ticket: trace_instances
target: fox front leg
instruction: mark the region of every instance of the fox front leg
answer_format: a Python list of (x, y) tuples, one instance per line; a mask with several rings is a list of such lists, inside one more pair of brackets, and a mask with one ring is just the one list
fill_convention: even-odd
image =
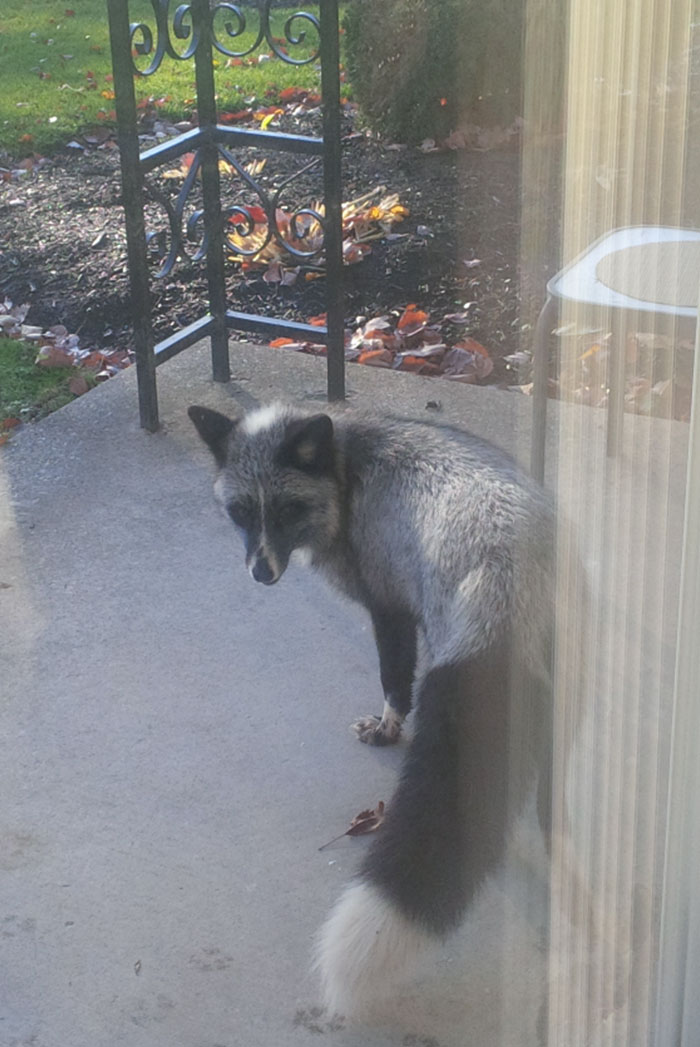
[(353, 728), (362, 742), (375, 745), (392, 744), (398, 740), (403, 722), (411, 707), (411, 698), (416, 662), (416, 624), (412, 617), (404, 612), (375, 610), (371, 612), (380, 663), (380, 673), (385, 699), (382, 716), (366, 716), (353, 724)]

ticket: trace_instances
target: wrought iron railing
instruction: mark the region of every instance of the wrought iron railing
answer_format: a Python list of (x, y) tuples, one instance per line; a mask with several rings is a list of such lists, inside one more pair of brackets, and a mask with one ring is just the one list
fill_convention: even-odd
[[(319, 0), (319, 14), (295, 10), (285, 20), (283, 41), (272, 31), (271, 0), (247, 0), (243, 3), (190, 0), (171, 10), (171, 0), (150, 0), (152, 14), (148, 21), (130, 22), (128, 0), (107, 0), (120, 151), (141, 425), (152, 431), (158, 427), (156, 366), (203, 338), (211, 338), (213, 380), (226, 381), (230, 378), (228, 330), (287, 336), (326, 344), (328, 397), (336, 400), (344, 397), (344, 354), (339, 41), (337, 0)], [(213, 59), (215, 52), (233, 60), (252, 55), (262, 47), (276, 60), (297, 66), (321, 61), (322, 133), (319, 137), (232, 126), (218, 122)], [(227, 306), (226, 254), (233, 249), (238, 256), (253, 257), (274, 241), (298, 262), (309, 262), (323, 254), (327, 320), (323, 327), (262, 314), (243, 313)], [(164, 60), (195, 62), (197, 127), (145, 151), (140, 151), (134, 78), (154, 75)], [(209, 312), (156, 345), (151, 316), (151, 278), (167, 278), (182, 259), (206, 265)], [(232, 151), (249, 147), (264, 148), (313, 158), (271, 190), (262, 185)], [(323, 170), (322, 205), (296, 207), (281, 229), (278, 219), (280, 195), (294, 179), (320, 164)], [(146, 176), (187, 153), (194, 154), (180, 189), (173, 199)], [(222, 203), (221, 164), (248, 190), (245, 200)], [(163, 207), (167, 228), (148, 232), (144, 215), (147, 199)], [(250, 42), (250, 20), (256, 20), (257, 28)], [(307, 234), (311, 227), (318, 233), (309, 245)], [(159, 267), (153, 272), (152, 255), (158, 255)], [(266, 228), (260, 235), (260, 215)]]

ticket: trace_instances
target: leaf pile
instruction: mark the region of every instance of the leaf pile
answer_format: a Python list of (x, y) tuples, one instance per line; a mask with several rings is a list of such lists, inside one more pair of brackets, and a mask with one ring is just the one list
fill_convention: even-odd
[[(294, 284), (305, 264), (285, 247), (306, 253), (315, 270), (323, 267), (323, 231), (320, 221), (310, 213), (295, 214), (281, 206), (276, 209), (275, 222), (283, 243), (273, 237), (266, 243), (269, 228), (267, 213), (258, 204), (245, 209), (254, 222), (250, 230), (243, 224), (244, 212), (234, 212), (229, 219), (230, 228), (227, 233), (229, 259), (240, 264), (242, 271), (264, 268), (263, 281), (289, 286)], [(393, 226), (409, 214), (396, 193), (386, 193), (386, 188), (382, 186), (342, 205), (343, 262), (349, 265), (362, 261), (372, 250), (371, 241), (381, 239), (391, 233)], [(323, 202), (314, 202), (308, 210), (323, 217), (325, 212)], [(316, 272), (307, 273), (307, 278), (315, 278)], [(247, 254), (236, 253), (236, 245)], [(260, 249), (251, 257), (257, 245)]]
[[(56, 368), (79, 367), (93, 373), (95, 381), (102, 382), (129, 366), (133, 356), (126, 350), (98, 350), (80, 346), (80, 337), (76, 334), (71, 334), (64, 325), (54, 325), (47, 329), (24, 323), (30, 304), (15, 305), (7, 299), (0, 303), (0, 336), (35, 344), (37, 350), (36, 365), (45, 368)], [(89, 385), (84, 377), (77, 377), (71, 390), (76, 396), (88, 391)]]
[[(472, 384), (489, 376), (493, 370), (493, 362), (486, 348), (473, 338), (465, 336), (455, 338), (453, 333), (469, 322), (467, 313), (447, 314), (441, 324), (431, 324), (429, 314), (410, 303), (398, 314), (385, 315), (360, 322), (354, 332), (345, 332), (345, 356), (347, 360), (373, 366), (416, 373), (468, 384)], [(297, 342), (288, 338), (279, 338), (270, 342), (271, 347), (308, 353), (312, 355), (325, 355), (326, 349), (323, 344), (312, 342)], [(327, 315), (321, 314), (308, 321), (315, 326), (325, 325)]]
[[(694, 345), (690, 340), (677, 339), (661, 333), (629, 332), (624, 342), (618, 342), (610, 331), (587, 329), (571, 323), (553, 332), (563, 347), (562, 360), (558, 375), (548, 379), (548, 397), (606, 409), (609, 400), (611, 362), (621, 353), (625, 358), (623, 403), (625, 412), (648, 416), (669, 418), (689, 422), (692, 396)], [(517, 367), (529, 361), (530, 354), (519, 353), (504, 359)], [(532, 382), (514, 387), (529, 396), (532, 392)]]

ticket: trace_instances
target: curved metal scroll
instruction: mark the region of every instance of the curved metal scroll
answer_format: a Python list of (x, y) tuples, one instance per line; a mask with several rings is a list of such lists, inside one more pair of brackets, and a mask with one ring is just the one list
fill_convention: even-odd
[[(166, 211), (169, 228), (169, 247), (167, 235), (164, 230), (146, 232), (146, 243), (151, 250), (155, 249), (159, 258), (166, 256), (159, 269), (153, 274), (156, 279), (161, 279), (171, 274), (178, 258), (184, 258), (191, 262), (198, 262), (206, 256), (208, 241), (205, 233), (198, 234), (198, 226), (204, 213), (201, 207), (194, 210), (187, 220), (184, 233), (183, 226), (186, 204), (201, 170), (202, 162), (201, 151), (197, 149), (182, 186), (174, 201), (149, 180), (144, 180), (144, 187), (148, 196), (159, 204)], [(186, 249), (186, 243), (195, 243), (199, 241), (199, 247), (191, 255)]]
[[(320, 26), (318, 18), (310, 12), (296, 11), (288, 17), (284, 25), (284, 39), (275, 35), (270, 20), (271, 0), (260, 0), (258, 6), (247, 10), (231, 2), (220, 2), (213, 5), (205, 17), (204, 27), (196, 13), (192, 2), (179, 4), (174, 12), (170, 12), (171, 0), (150, 0), (155, 21), (155, 31), (147, 21), (130, 22), (130, 39), (134, 72), (141, 76), (151, 76), (157, 71), (166, 55), (175, 60), (186, 60), (192, 58), (199, 46), (203, 30), (208, 34), (211, 45), (223, 55), (233, 58), (243, 58), (258, 50), (264, 42), (280, 60), (293, 65), (306, 65), (318, 60), (320, 51)], [(250, 35), (249, 14), (257, 11), (259, 22), (252, 42), (236, 50), (229, 42)], [(299, 57), (293, 57), (292, 48), (309, 48), (308, 31), (313, 30), (315, 41), (311, 51)], [(172, 40), (188, 41), (183, 50), (177, 50)], [(139, 67), (138, 58), (151, 58), (145, 68)], [(221, 26), (221, 16), (226, 19)]]
[[(241, 179), (257, 196), (266, 221), (266, 231), (260, 240), (259, 221), (253, 213), (250, 204), (233, 204), (226, 207), (223, 213), (226, 220), (238, 218), (243, 219), (234, 223), (234, 227), (240, 239), (244, 240), (254, 236), (249, 247), (233, 240), (225, 233), (224, 237), (226, 245), (235, 254), (251, 259), (262, 252), (273, 239), (289, 254), (300, 261), (309, 261), (319, 255), (323, 249), (323, 242), (325, 230), (325, 219), (323, 214), (311, 207), (299, 207), (289, 216), (286, 227), (291, 235), (291, 240), (280, 227), (278, 214), (281, 195), (286, 187), (297, 178), (320, 164), (320, 158), (315, 158), (281, 182), (274, 193), (270, 194), (252, 178), (246, 170), (226, 148), (219, 146), (219, 153)], [(321, 231), (320, 241), (308, 248), (299, 245), (310, 233), (312, 224), (317, 224)]]

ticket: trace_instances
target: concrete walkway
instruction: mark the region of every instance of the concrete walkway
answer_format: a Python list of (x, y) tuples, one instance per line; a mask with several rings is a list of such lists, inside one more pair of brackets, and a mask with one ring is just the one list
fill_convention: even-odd
[[(209, 382), (208, 348), (200, 344), (158, 370), (163, 431), (150, 436), (138, 427), (134, 370), (123, 374), (39, 424), (18, 432), (4, 451), (0, 466), (0, 599), (2, 659), (0, 718), (0, 1047), (300, 1047), (325, 1041), (335, 1047), (458, 1047), (533, 1047), (544, 976), (538, 945), (545, 895), (525, 877), (517, 862), (485, 889), (467, 926), (372, 1027), (359, 1027), (321, 1012), (309, 961), (313, 936), (368, 841), (348, 838), (319, 851), (360, 810), (389, 798), (403, 749), (375, 751), (358, 743), (347, 727), (356, 716), (381, 709), (377, 664), (369, 623), (362, 611), (342, 602), (311, 574), (293, 569), (270, 591), (250, 581), (234, 531), (213, 505), (210, 458), (184, 414), (189, 403), (199, 402), (223, 409), (281, 397), (323, 404), (325, 384), (323, 361), (243, 345), (232, 352), (234, 382), (224, 387)], [(527, 456), (529, 402), (526, 397), (350, 367), (350, 401), (424, 415), (427, 400), (441, 398), (444, 416)]]

